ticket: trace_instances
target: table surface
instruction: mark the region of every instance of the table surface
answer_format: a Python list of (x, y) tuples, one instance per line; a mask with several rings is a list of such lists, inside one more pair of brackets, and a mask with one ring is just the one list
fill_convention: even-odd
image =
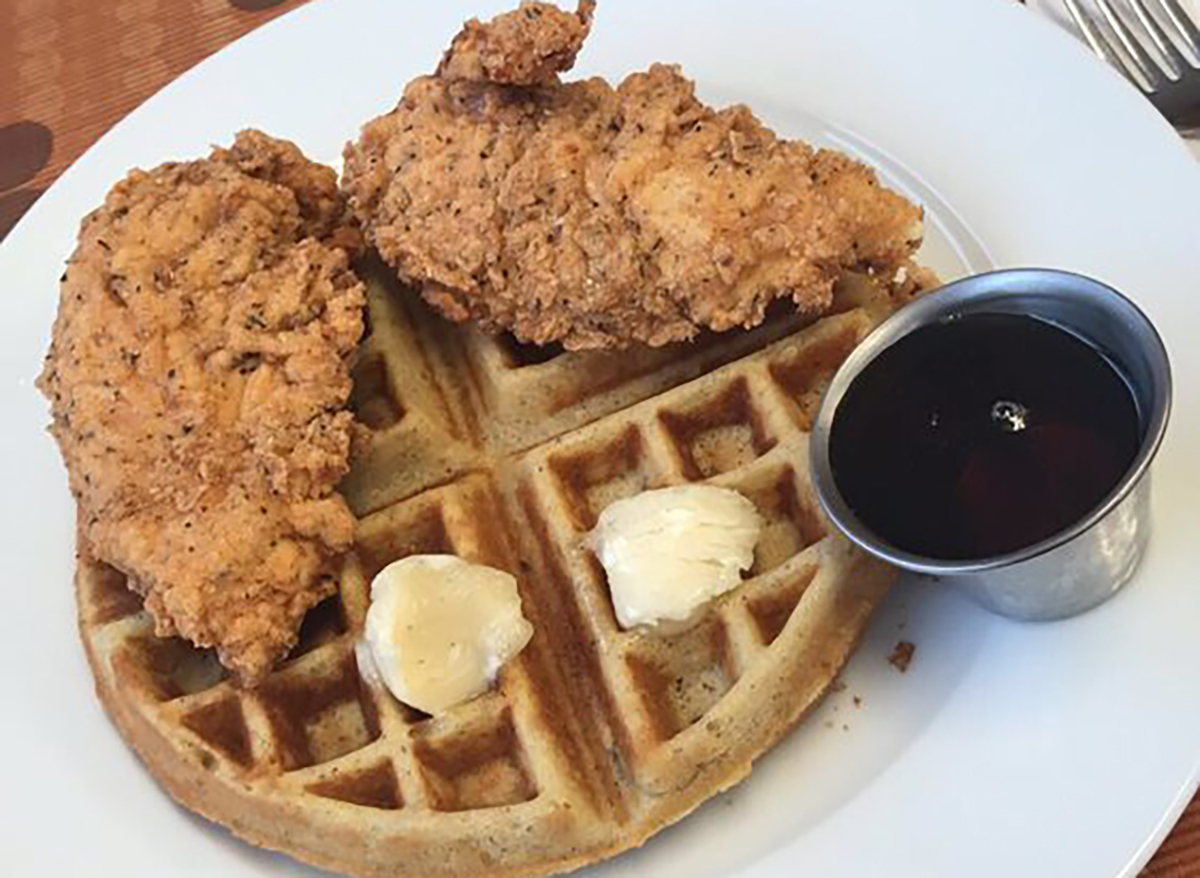
[[(91, 0), (0, 0), (0, 241), (51, 183), (112, 125), (171, 80), (234, 39), (309, 0), (113, 0), (101, 4)], [(1200, 877), (1200, 797), (1194, 800), (1144, 872), (1150, 878)]]

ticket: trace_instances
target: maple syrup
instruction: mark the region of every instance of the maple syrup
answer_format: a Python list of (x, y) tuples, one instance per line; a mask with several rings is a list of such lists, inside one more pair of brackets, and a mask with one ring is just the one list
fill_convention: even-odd
[(898, 549), (938, 560), (983, 559), (1025, 548), (1068, 528), (1098, 506), (1122, 478), (1136, 457), (1144, 428), (1131, 389), (1119, 371), (1099, 350), (1070, 332), (1038, 318), (1014, 314), (973, 313), (919, 328), (887, 348), (858, 375), (838, 405), (831, 428), (829, 452), (832, 475), (845, 501), (864, 525)]

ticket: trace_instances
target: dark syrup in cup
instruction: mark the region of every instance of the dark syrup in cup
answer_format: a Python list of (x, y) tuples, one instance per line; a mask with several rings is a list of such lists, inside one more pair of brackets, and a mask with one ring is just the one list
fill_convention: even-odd
[(1072, 333), (1037, 317), (1008, 313), (969, 313), (916, 329), (886, 349), (863, 369), (840, 402), (829, 435), (829, 464), (839, 492), (861, 522), (897, 549), (932, 559), (957, 560), (993, 557), (1024, 548), (1063, 531), (1095, 509), (1121, 480), (1137, 457), (1144, 430), (1133, 394), (1124, 377), (1100, 351)]

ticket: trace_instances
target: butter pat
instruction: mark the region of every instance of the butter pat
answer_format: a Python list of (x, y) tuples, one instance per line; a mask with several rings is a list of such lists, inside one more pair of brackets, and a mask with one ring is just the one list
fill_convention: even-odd
[(393, 563), (381, 570), (371, 582), (371, 602), (366, 618), (365, 643), (369, 661), (361, 662), (366, 680), (376, 674), (399, 701), (430, 714), (438, 714), (485, 692), (494, 682), (501, 667), (523, 649), (532, 637), (533, 627), (523, 616), (515, 578), (506, 572), (446, 555), (417, 555)]
[(605, 569), (618, 623), (624, 628), (662, 623), (690, 623), (707, 602), (741, 584), (741, 572), (750, 568), (763, 523), (753, 504), (735, 490), (705, 485), (689, 485), (648, 491), (613, 503), (604, 510), (587, 541)]

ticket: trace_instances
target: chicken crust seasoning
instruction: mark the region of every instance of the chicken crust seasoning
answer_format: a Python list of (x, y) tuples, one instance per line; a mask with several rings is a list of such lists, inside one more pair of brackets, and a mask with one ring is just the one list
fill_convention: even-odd
[(530, 2), (522, 4), (518, 10), (499, 16), (485, 24), (476, 19), (468, 20), (453, 41), (438, 68), (437, 75), (446, 80), (470, 80), (517, 86), (557, 84), (557, 74), (570, 69), (590, 30), (595, 6), (594, 0), (582, 0), (575, 15), (569, 14), (549, 4)]
[(229, 149), (215, 149), (208, 159), (131, 172), (84, 221), (62, 285), (59, 311), (39, 387), (51, 402), (53, 426), (79, 507), (79, 537), (87, 552), (124, 573), (155, 619), (157, 632), (216, 649), (221, 661), (249, 685), (259, 680), (294, 644), (304, 612), (334, 590), (332, 558), (350, 544), (355, 520), (334, 487), (347, 470), (353, 417), (344, 410), (351, 384), (347, 361), (363, 331), (364, 288), (349, 267), (349, 254), (358, 248), (358, 234), (347, 221), (333, 171), (308, 161), (294, 145), (246, 130)]
[(471, 21), (454, 40), (435, 74), (412, 80), (395, 110), (365, 125), (358, 142), (346, 146), (343, 184), (369, 238), (402, 279), (419, 287), (426, 300), (453, 321), (476, 320), (488, 331), (510, 330), (523, 341), (582, 349), (664, 344), (693, 338), (703, 327), (717, 331), (758, 325), (771, 301), (789, 298), (799, 310), (817, 315), (829, 307), (834, 281), (846, 270), (876, 274), (885, 284), (895, 280), (922, 239), (921, 209), (880, 185), (871, 169), (845, 156), (779, 138), (742, 105), (715, 111), (695, 98), (693, 84), (674, 66), (656, 64), (614, 86), (599, 78), (561, 83), (556, 73), (570, 68), (591, 24), (592, 3), (571, 14), (548, 4), (529, 2), (486, 23)]

